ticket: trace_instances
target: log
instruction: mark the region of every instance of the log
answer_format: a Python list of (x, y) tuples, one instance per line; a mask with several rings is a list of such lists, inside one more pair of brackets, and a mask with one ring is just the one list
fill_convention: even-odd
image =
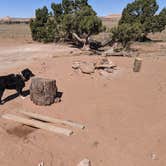
[(142, 59), (140, 58), (135, 58), (133, 70), (135, 72), (139, 72), (141, 68), (142, 64)]
[(113, 44), (114, 43), (113, 39), (109, 39), (109, 40), (104, 41), (101, 43), (101, 47), (104, 47), (110, 44)]
[(10, 120), (26, 125), (34, 127), (45, 130), (60, 134), (67, 135), (65, 136), (70, 136), (73, 132), (73, 131), (66, 129), (58, 127), (52, 126), (54, 125), (47, 124), (43, 122), (38, 122), (40, 121), (26, 119), (21, 117), (9, 114), (5, 114), (1, 116), (3, 117), (2, 118), (9, 120)]
[[(112, 49), (111, 49), (105, 52), (105, 54), (106, 56), (125, 56), (125, 53), (123, 51), (120, 51), (120, 52), (114, 52), (114, 51), (112, 51)], [(112, 52), (111, 51), (112, 51)]]
[(33, 102), (34, 103), (37, 105), (50, 105), (54, 103), (57, 92), (56, 80), (53, 80), (41, 78), (35, 77), (34, 79), (33, 77), (30, 87), (30, 98)]
[(45, 116), (38, 114), (30, 112), (24, 111), (23, 112), (22, 110), (18, 112), (25, 114), (23, 115), (26, 115), (31, 118), (37, 119), (43, 121), (53, 123), (59, 123), (67, 125), (78, 128), (83, 129), (85, 128), (85, 126), (71, 121), (68, 121), (54, 118), (46, 116)]

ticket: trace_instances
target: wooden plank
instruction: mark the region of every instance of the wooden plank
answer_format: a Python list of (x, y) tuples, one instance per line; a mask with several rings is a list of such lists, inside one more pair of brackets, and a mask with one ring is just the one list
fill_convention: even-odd
[(2, 118), (15, 121), (16, 122), (24, 124), (30, 126), (45, 130), (60, 134), (67, 135), (65, 136), (70, 136), (73, 132), (73, 131), (66, 129), (58, 127), (52, 126), (54, 125), (47, 124), (43, 122), (35, 121), (37, 120), (32, 120), (24, 118), (10, 114), (5, 114), (1, 116), (3, 117)]
[(55, 123), (59, 123), (71, 126), (72, 127), (81, 128), (79, 129), (83, 129), (86, 127), (84, 125), (69, 121), (63, 120), (58, 119), (42, 115), (30, 112), (24, 111), (19, 111), (20, 113), (24, 113), (23, 114), (35, 119), (41, 120), (46, 122)]

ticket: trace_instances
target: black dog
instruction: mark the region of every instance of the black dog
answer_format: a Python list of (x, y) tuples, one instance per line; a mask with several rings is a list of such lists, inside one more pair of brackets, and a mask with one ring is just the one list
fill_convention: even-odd
[(29, 80), (31, 77), (35, 76), (32, 72), (32, 71), (27, 68), (28, 69), (24, 69), (20, 74), (12, 74), (4, 76), (0, 76), (0, 104), (4, 103), (1, 99), (6, 88), (7, 89), (15, 89), (18, 93), (19, 95), (23, 96), (22, 90), (25, 86), (25, 82)]

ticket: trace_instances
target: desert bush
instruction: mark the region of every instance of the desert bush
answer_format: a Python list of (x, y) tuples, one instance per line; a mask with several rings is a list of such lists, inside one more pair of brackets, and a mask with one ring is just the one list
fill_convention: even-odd
[(166, 22), (166, 8), (162, 9), (160, 13), (158, 13), (160, 14), (155, 17), (159, 17), (155, 20), (157, 20), (155, 25), (158, 25), (154, 27), (154, 32), (160, 32), (164, 30), (165, 30)]
[(140, 38), (142, 35), (142, 31), (141, 27), (142, 28), (140, 24), (138, 23), (133, 24), (131, 25), (127, 23), (125, 23), (118, 25), (119, 26), (113, 28), (112, 31), (112, 38), (114, 42), (120, 42), (122, 44), (123, 48), (128, 49), (130, 46), (131, 42), (136, 40)]

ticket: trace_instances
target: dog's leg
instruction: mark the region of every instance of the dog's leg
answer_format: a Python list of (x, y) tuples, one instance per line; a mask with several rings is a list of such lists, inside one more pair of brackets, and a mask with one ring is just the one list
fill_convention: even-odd
[(20, 97), (24, 100), (25, 98), (23, 95), (22, 88), (17, 88), (17, 91)]
[(6, 101), (2, 100), (2, 97), (5, 89), (0, 89), (0, 104), (4, 104), (5, 102)]
[(20, 95), (21, 99), (23, 99), (24, 101), (25, 97), (21, 95)]

